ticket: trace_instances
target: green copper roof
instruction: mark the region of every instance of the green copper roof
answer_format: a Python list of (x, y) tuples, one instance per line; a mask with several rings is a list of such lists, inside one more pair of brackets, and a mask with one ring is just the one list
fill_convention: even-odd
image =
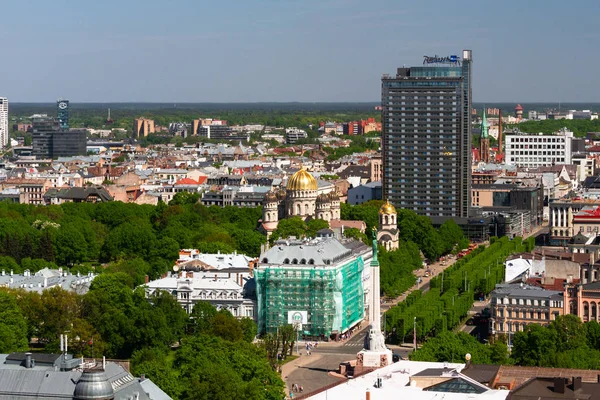
[(485, 107), (484, 105), (483, 112), (481, 128), (481, 138), (484, 139), (484, 138), (487, 139), (488, 137), (488, 127), (486, 115)]

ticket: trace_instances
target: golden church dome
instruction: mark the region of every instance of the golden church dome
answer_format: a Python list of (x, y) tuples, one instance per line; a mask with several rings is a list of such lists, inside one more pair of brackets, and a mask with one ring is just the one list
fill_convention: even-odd
[(386, 202), (381, 206), (379, 210), (379, 214), (397, 214), (395, 207), (388, 201), (390, 200), (386, 200)]
[(303, 167), (298, 171), (292, 175), (289, 179), (287, 183), (287, 190), (309, 190), (316, 191), (318, 188), (316, 179), (308, 172)]

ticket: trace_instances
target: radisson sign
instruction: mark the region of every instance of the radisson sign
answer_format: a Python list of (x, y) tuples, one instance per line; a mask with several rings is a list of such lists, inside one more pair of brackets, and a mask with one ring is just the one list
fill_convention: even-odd
[(461, 62), (459, 57), (455, 55), (453, 55), (442, 57), (435, 55), (433, 56), (424, 56), (424, 58), (423, 65), (430, 64), (454, 64), (460, 66)]

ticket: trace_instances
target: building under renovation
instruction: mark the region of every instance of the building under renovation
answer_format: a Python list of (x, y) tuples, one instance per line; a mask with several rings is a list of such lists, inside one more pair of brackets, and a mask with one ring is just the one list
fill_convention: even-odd
[(340, 240), (332, 237), (320, 237), (312, 239), (297, 240), (293, 239), (277, 241), (274, 246), (262, 254), (255, 272), (258, 313), (257, 317), (259, 332), (264, 333), (275, 332), (279, 326), (291, 323), (299, 323), (298, 328), (302, 334), (311, 337), (328, 337), (333, 334), (341, 334), (362, 320), (365, 314), (365, 301), (370, 283), (369, 271), (364, 269), (366, 258), (371, 258), (370, 249), (360, 241), (344, 239)]

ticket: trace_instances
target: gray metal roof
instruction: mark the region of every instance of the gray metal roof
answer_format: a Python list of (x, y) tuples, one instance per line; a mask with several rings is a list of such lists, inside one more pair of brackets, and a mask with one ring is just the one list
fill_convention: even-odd
[(328, 265), (334, 265), (341, 261), (349, 259), (353, 257), (352, 250), (343, 245), (340, 241), (335, 238), (314, 238), (316, 239), (304, 240), (289, 239), (277, 241), (274, 246), (260, 256), (261, 265), (271, 264), (283, 264), (293, 266), (310, 266), (317, 265), (321, 266)]
[[(90, 396), (96, 393), (99, 397), (75, 397), (76, 386), (82, 377), (82, 371), (77, 369), (66, 371), (57, 371), (52, 365), (41, 366), (37, 365), (33, 368), (28, 368), (15, 364), (5, 364), (8, 354), (0, 354), (0, 400), (11, 399), (21, 400), (42, 399), (47, 400), (83, 398), (101, 399), (107, 397), (102, 397), (100, 392), (86, 391)], [(148, 379), (144, 380), (145, 383), (143, 387), (139, 379), (134, 377), (120, 365), (112, 362), (107, 362), (106, 367), (102, 374), (106, 379), (109, 386), (105, 384), (95, 385), (96, 389), (103, 389), (105, 394), (109, 392), (109, 387), (113, 390), (115, 399), (136, 398), (140, 400), (171, 399)], [(32, 357), (37, 358), (42, 355), (37, 354)], [(83, 394), (83, 386), (78, 395)], [(153, 390), (145, 390), (146, 386)]]
[(548, 299), (563, 296), (563, 292), (560, 291), (546, 290), (540, 287), (527, 285), (498, 284), (492, 294), (494, 297), (505, 297), (507, 296), (520, 298), (543, 299)]

